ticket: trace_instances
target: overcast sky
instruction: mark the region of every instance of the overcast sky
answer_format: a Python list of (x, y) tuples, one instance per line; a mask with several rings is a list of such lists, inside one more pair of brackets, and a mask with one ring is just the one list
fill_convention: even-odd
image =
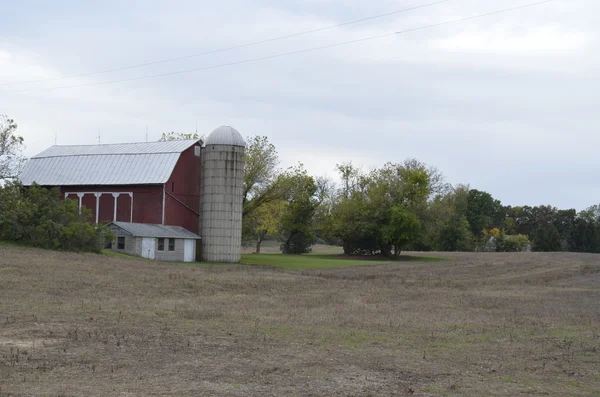
[[(54, 144), (57, 131), (59, 144), (95, 144), (100, 130), (101, 143), (145, 141), (146, 125), (150, 140), (157, 140), (162, 132), (195, 132), (205, 135), (220, 125), (232, 125), (245, 136), (266, 135), (277, 147), (285, 167), (302, 161), (312, 174), (333, 176), (335, 163), (350, 161), (367, 169), (413, 157), (439, 168), (451, 184), (463, 183), (488, 192), (508, 205), (552, 204), (559, 207), (581, 209), (600, 202), (600, 113), (598, 107), (600, 88), (600, 2), (591, 0), (561, 0), (504, 14), (322, 50), (232, 66), (113, 84), (96, 83), (212, 66), (381, 35), (530, 3), (536, 0), (453, 0), (407, 12), (279, 41), (149, 66), (67, 79), (59, 78), (194, 54), (297, 33), (434, 2), (440, 0), (294, 0), (153, 1), (3, 1), (0, 29), (0, 112), (16, 120), (27, 144), (28, 157)], [(27, 84), (7, 84), (33, 80), (44, 81)], [(87, 87), (47, 89), (74, 85)]]

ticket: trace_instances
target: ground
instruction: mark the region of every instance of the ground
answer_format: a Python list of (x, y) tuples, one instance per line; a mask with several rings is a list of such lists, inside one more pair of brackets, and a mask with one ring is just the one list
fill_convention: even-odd
[[(358, 265), (325, 269), (286, 270), (267, 266), (197, 266), (161, 263), (115, 256), (62, 253), (6, 245), (0, 248), (0, 396), (473, 396), (511, 396), (519, 394), (563, 396), (600, 396), (600, 256), (577, 254), (442, 254), (450, 260), (420, 262), (417, 258), (399, 262)], [(320, 255), (301, 259), (313, 263), (324, 259)], [(260, 256), (246, 255), (245, 261), (261, 262)]]

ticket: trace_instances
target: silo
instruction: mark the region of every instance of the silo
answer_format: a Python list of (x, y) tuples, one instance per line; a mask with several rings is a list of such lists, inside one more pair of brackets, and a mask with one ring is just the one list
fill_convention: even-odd
[(242, 213), (245, 143), (240, 133), (232, 127), (222, 126), (213, 131), (206, 140), (201, 155), (202, 159), (200, 217), (200, 226), (202, 241), (202, 260), (210, 262), (233, 263), (239, 262), (241, 258)]

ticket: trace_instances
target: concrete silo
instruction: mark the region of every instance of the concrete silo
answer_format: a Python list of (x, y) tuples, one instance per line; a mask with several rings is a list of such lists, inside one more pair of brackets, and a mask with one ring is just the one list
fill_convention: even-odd
[(245, 143), (240, 133), (232, 127), (222, 126), (213, 131), (207, 138), (201, 154), (202, 159), (200, 211), (200, 226), (202, 241), (202, 260), (210, 262), (235, 263), (239, 262), (241, 258), (242, 213)]

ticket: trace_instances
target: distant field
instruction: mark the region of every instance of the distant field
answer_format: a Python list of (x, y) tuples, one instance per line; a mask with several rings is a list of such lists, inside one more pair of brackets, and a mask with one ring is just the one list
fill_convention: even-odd
[[(399, 262), (342, 259), (339, 251), (299, 257), (245, 254), (244, 262), (263, 266), (189, 266), (113, 256), (60, 253), (27, 248), (0, 246), (0, 397), (9, 396), (509, 396), (600, 396), (600, 256), (584, 254), (431, 254), (452, 259), (444, 261), (411, 257)], [(306, 267), (319, 262), (319, 270)]]

